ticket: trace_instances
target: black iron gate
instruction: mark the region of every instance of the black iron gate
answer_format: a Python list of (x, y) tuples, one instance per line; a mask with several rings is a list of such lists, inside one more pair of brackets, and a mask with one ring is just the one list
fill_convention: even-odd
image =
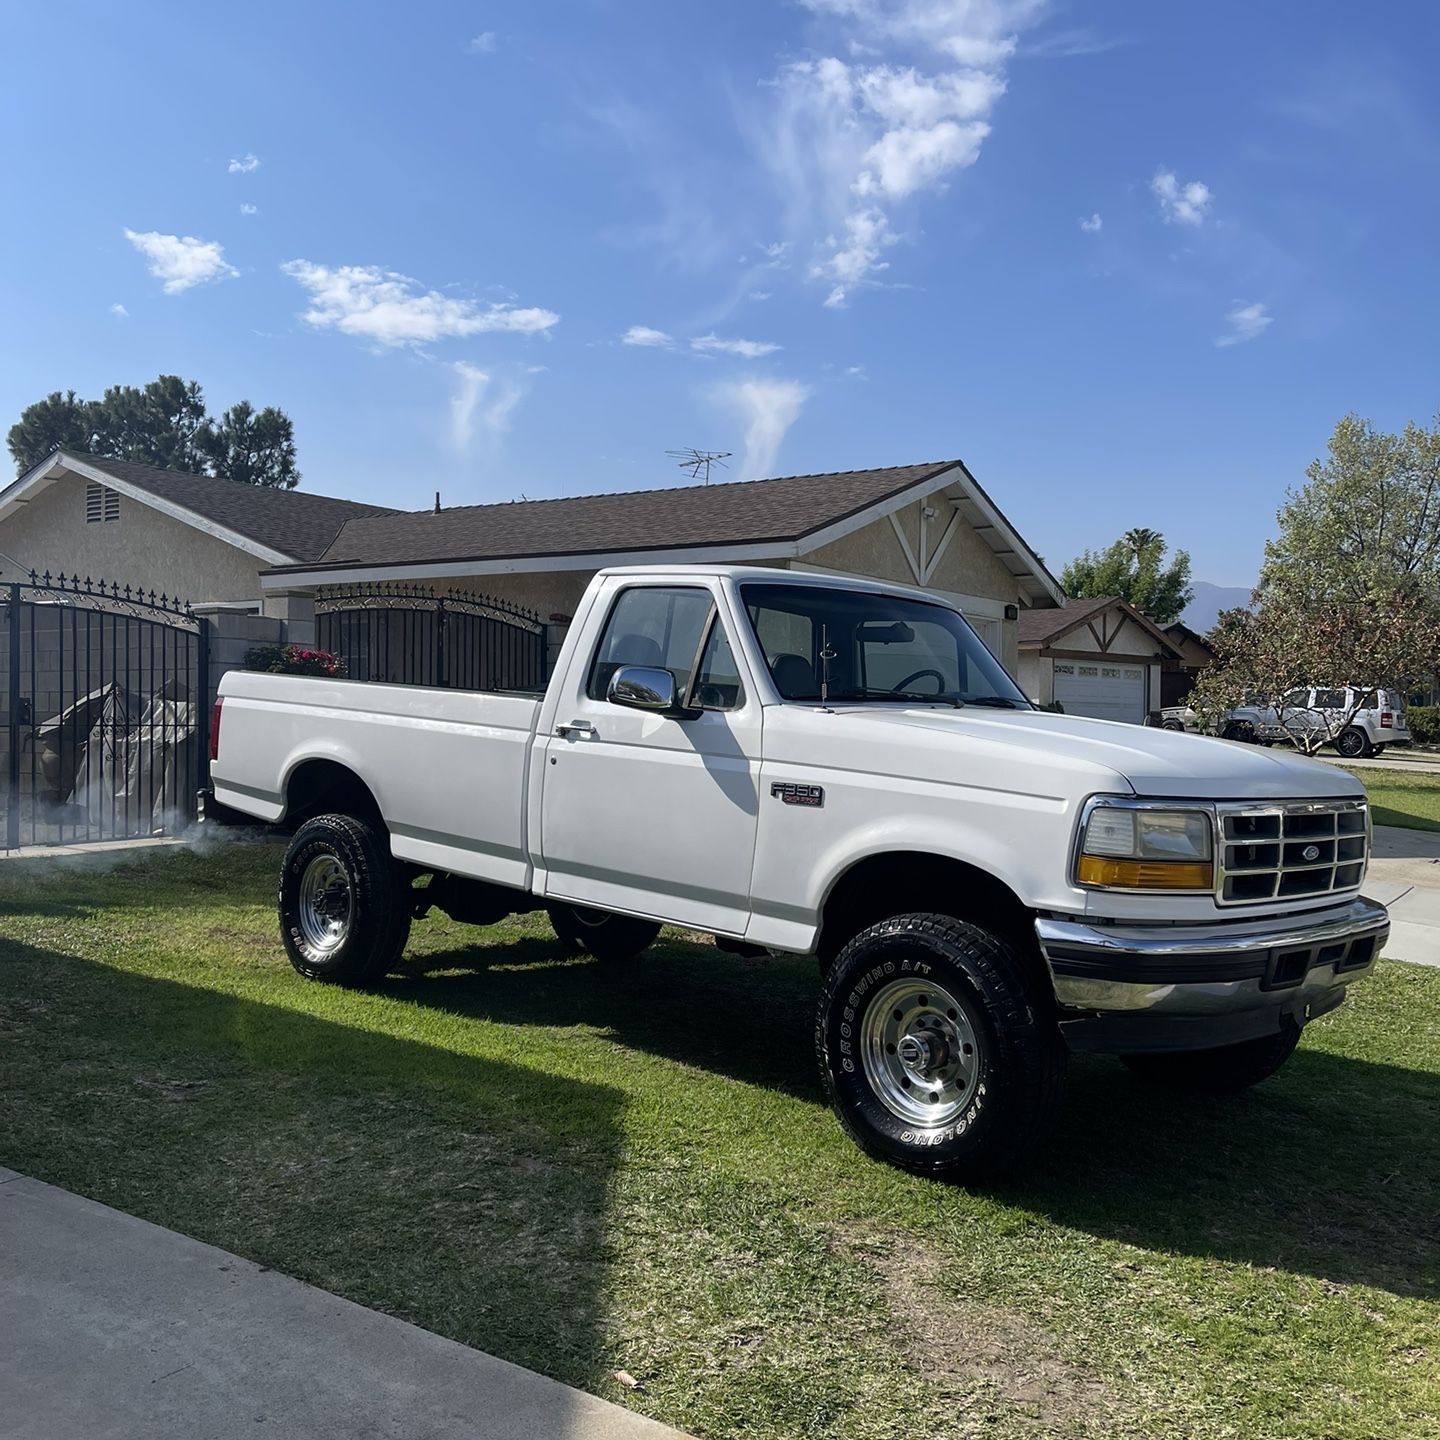
[(319, 592), (316, 603), (317, 645), (340, 656), (349, 679), (466, 690), (534, 690), (544, 687), (547, 673), (547, 629), (537, 615), (479, 594), (437, 593), (429, 588), (377, 583)]
[(0, 590), (0, 673), (8, 677), (0, 726), (4, 812), (0, 829), (5, 848), (173, 834), (195, 819), (196, 794), (206, 781), (210, 714), (208, 624), (177, 599), (112, 584), (32, 573), (29, 583), (13, 583)]

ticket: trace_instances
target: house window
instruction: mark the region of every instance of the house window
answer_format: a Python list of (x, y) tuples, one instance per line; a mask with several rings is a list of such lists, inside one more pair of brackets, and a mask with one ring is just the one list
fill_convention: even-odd
[(119, 502), (120, 498), (119, 493), (99, 483), (89, 481), (86, 498), (86, 523), (91, 524), (119, 521), (120, 512)]

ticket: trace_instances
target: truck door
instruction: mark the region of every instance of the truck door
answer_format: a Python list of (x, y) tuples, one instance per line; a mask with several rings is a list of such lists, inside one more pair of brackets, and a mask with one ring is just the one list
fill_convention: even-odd
[[(611, 910), (634, 912), (707, 930), (740, 934), (746, 928), (757, 822), (762, 706), (741, 678), (728, 630), (711, 591), (703, 586), (635, 582), (615, 592), (596, 647), (588, 661), (579, 658), (564, 677), (542, 768), (540, 846), (546, 895)], [(610, 677), (625, 664), (668, 669), (697, 713), (683, 720), (630, 709), (606, 700)]]

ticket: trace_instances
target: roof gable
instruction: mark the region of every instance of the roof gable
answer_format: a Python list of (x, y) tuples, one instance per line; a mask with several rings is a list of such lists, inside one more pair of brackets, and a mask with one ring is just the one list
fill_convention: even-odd
[(1107, 612), (1117, 610), (1151, 636), (1163, 651), (1178, 658), (1179, 652), (1174, 642), (1142, 612), (1120, 596), (1071, 598), (1060, 608), (1022, 611), (1018, 626), (1019, 645), (1023, 648), (1044, 648), (1055, 645), (1066, 636), (1098, 619)]
[(0, 492), (0, 518), (9, 506), (23, 502), (26, 494), (68, 473), (105, 484), (249, 552), (267, 564), (317, 560), (348, 519), (391, 513), (381, 507), (295, 490), (283, 490), (87, 454), (59, 450)]

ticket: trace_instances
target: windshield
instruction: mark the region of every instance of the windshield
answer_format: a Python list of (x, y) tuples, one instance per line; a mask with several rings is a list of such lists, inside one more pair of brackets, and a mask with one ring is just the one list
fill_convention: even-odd
[(817, 586), (749, 583), (741, 587), (744, 607), (781, 696), (788, 700), (819, 701), (823, 685), (830, 700), (920, 700), (1026, 709), (1033, 708), (988, 649), (957, 612), (944, 605), (895, 596)]

